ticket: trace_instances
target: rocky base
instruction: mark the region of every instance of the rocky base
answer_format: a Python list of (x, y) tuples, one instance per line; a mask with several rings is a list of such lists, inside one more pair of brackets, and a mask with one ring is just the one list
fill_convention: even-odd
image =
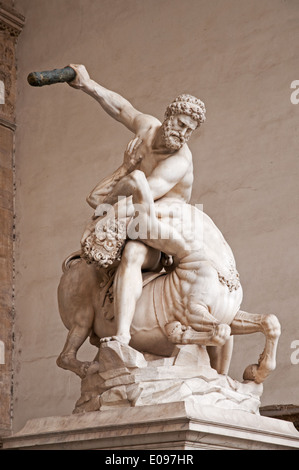
[(225, 375), (219, 375), (216, 370), (211, 368), (208, 355), (205, 347), (194, 345), (177, 346), (172, 356), (168, 358), (159, 358), (147, 354), (143, 354), (128, 346), (115, 341), (101, 344), (96, 360), (96, 364), (91, 365), (88, 375), (82, 380), (81, 391), (81, 396), (77, 402), (73, 413), (77, 413), (108, 410), (121, 407), (134, 407), (175, 402), (188, 402), (199, 407), (207, 406), (230, 410), (237, 410), (259, 415), (260, 399), (263, 389), (262, 384), (258, 385), (251, 381), (240, 383)]

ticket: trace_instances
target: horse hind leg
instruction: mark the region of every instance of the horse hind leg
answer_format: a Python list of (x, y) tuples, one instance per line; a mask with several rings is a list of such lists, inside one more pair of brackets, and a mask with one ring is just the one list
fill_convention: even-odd
[(90, 326), (82, 326), (78, 324), (74, 324), (70, 329), (63, 349), (56, 362), (58, 366), (64, 369), (72, 371), (76, 374), (82, 379), (86, 376), (88, 370), (90, 373), (93, 366), (97, 367), (98, 363), (85, 361), (83, 362), (77, 359), (77, 353), (79, 349), (88, 337), (90, 333)]
[(206, 306), (193, 302), (189, 302), (188, 309), (185, 310), (186, 318), (189, 326), (182, 325), (179, 321), (172, 322), (166, 325), (166, 332), (170, 341), (177, 344), (199, 344), (205, 346), (212, 346), (221, 347), (229, 340), (231, 333), (231, 329), (229, 325), (220, 323), (209, 311)]
[(198, 344), (204, 346), (223, 346), (229, 338), (231, 331), (230, 327), (225, 324), (219, 324), (212, 327), (203, 331), (199, 331), (191, 326), (187, 326), (183, 325), (178, 321), (174, 321), (165, 325), (165, 330), (169, 341), (175, 344)]
[(251, 314), (243, 311), (239, 311), (231, 324), (231, 331), (233, 335), (248, 334), (259, 332), (262, 332), (265, 336), (265, 346), (263, 351), (259, 358), (258, 363), (250, 365), (245, 369), (243, 376), (243, 380), (251, 380), (261, 384), (276, 367), (276, 356), (277, 346), (281, 331), (280, 324), (276, 316), (272, 314)]

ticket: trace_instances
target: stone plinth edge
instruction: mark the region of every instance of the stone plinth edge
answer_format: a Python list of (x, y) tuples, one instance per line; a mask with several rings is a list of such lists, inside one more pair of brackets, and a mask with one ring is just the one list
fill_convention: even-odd
[(170, 450), (214, 449), (225, 450), (299, 450), (299, 435), (292, 423), (245, 412), (228, 410), (221, 410), (211, 407), (200, 408), (191, 401), (144, 406), (85, 413), (64, 416), (48, 417), (29, 420), (21, 431), (9, 437), (3, 438), (3, 449), (72, 450), (97, 449), (108, 450), (148, 449), (155, 450), (165, 449)]

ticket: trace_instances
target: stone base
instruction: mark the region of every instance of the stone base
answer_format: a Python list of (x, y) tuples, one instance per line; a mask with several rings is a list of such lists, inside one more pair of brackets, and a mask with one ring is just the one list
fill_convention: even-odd
[(134, 407), (184, 401), (188, 401), (201, 408), (208, 406), (219, 408), (220, 412), (224, 409), (243, 411), (259, 415), (260, 398), (263, 390), (262, 384), (257, 384), (251, 381), (241, 383), (225, 375), (218, 374), (216, 370), (211, 368), (208, 354), (205, 347), (194, 344), (176, 346), (171, 357), (161, 358), (147, 354), (142, 354), (129, 346), (115, 341), (102, 344), (96, 357), (81, 384), (81, 396), (75, 406), (74, 413), (109, 410), (113, 408)]
[(196, 345), (175, 346), (172, 357), (164, 358), (143, 354), (128, 346), (115, 341), (102, 344), (94, 361), (89, 368), (86, 377), (82, 380), (81, 395), (71, 416), (49, 417), (30, 420), (21, 431), (12, 436), (3, 438), (3, 449), (78, 450), (88, 449), (115, 450), (176, 450), (217, 449), (264, 450), (299, 449), (299, 434), (292, 423), (285, 421), (260, 416), (259, 411), (262, 386), (251, 382), (240, 383), (227, 376), (219, 374), (211, 368), (206, 348)]
[(154, 405), (131, 407), (127, 407), (103, 411), (75, 414), (69, 416), (49, 417), (30, 420), (21, 431), (12, 436), (3, 439), (3, 449), (54, 450), (187, 450), (299, 450), (299, 434), (295, 429), (292, 423), (245, 412), (225, 409), (221, 410), (207, 406), (201, 408), (193, 403), (186, 401)]
[(260, 408), (260, 413), (261, 415), (292, 422), (297, 430), (299, 432), (299, 406), (291, 404), (283, 404), (281, 405), (272, 405), (264, 406)]

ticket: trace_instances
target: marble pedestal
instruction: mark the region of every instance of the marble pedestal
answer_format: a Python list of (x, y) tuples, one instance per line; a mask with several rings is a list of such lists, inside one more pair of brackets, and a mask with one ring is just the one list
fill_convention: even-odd
[(102, 344), (95, 361), (91, 365), (81, 384), (81, 395), (71, 416), (60, 416), (35, 419), (28, 421), (23, 429), (14, 435), (3, 439), (3, 449), (72, 450), (97, 449), (102, 450), (184, 450), (209, 449), (266, 450), (299, 449), (299, 433), (292, 423), (259, 415), (260, 397), (263, 387), (252, 382), (239, 383), (227, 376), (221, 375), (211, 368), (206, 348), (195, 345), (176, 346), (172, 357), (159, 359), (148, 355), (144, 355), (132, 348), (115, 341)]
[(290, 450), (299, 450), (299, 435), (292, 423), (245, 412), (225, 409), (220, 411), (216, 408), (207, 406), (201, 408), (190, 401), (177, 402), (143, 406), (118, 408), (109, 410), (75, 414), (68, 416), (49, 417), (30, 420), (21, 431), (10, 437), (6, 437), (3, 441), (3, 449), (56, 450), (166, 450)]

